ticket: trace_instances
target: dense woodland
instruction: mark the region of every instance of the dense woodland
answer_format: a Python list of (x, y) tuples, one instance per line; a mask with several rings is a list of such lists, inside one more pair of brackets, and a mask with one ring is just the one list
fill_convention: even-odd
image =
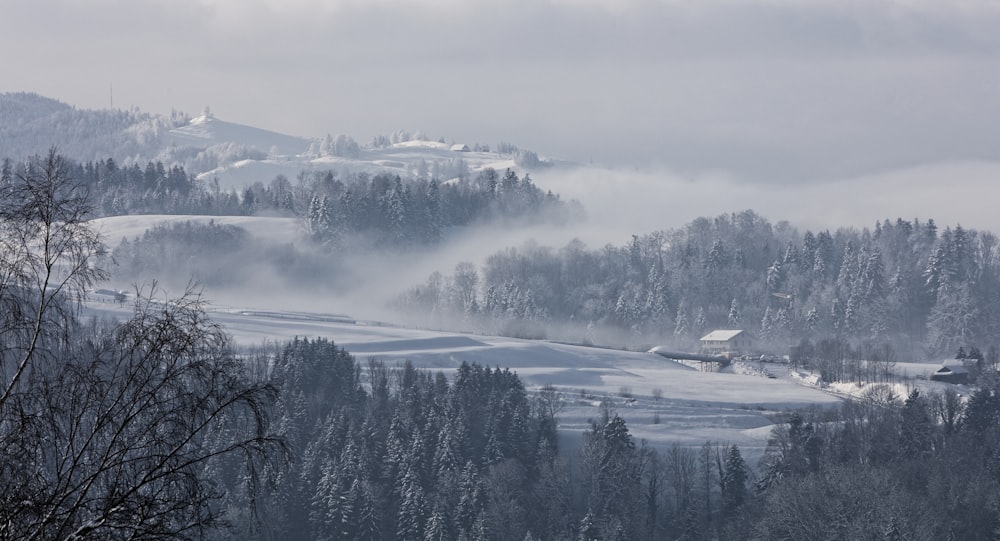
[(563, 324), (571, 321), (590, 330), (576, 332), (577, 339), (639, 345), (666, 341), (681, 347), (693, 347), (700, 336), (717, 327), (750, 330), (761, 348), (785, 355), (794, 344), (809, 352), (822, 340), (837, 340), (855, 356), (888, 344), (894, 352), (912, 357), (954, 355), (960, 347), (976, 347), (996, 358), (995, 338), (1000, 332), (1000, 265), (995, 234), (966, 229), (957, 224), (940, 230), (933, 220), (884, 220), (869, 228), (799, 232), (784, 221), (774, 225), (750, 210), (695, 220), (683, 228), (633, 236), (627, 244), (593, 249), (577, 241), (557, 249), (534, 244), (500, 250), (479, 267), (461, 263), (450, 276), (437, 274), (401, 298), (401, 306), (417, 312), (450, 315), (440, 324), (463, 324), (501, 333), (512, 321), (529, 320)]
[[(83, 183), (94, 199), (97, 217), (136, 214), (243, 216), (261, 215), (299, 217), (310, 238), (320, 244), (332, 247), (355, 246), (403, 246), (437, 243), (447, 231), (465, 226), (500, 221), (514, 222), (567, 221), (581, 218), (582, 211), (576, 202), (562, 202), (558, 195), (538, 189), (527, 174), (522, 178), (509, 169), (502, 175), (489, 168), (475, 176), (444, 183), (423, 176), (404, 181), (398, 175), (355, 173), (341, 179), (333, 170), (300, 175), (295, 183), (280, 175), (267, 184), (255, 183), (241, 191), (224, 191), (195, 179), (178, 166), (168, 169), (160, 162), (120, 167), (110, 159), (71, 165), (71, 175)], [(14, 162), (6, 158), (0, 165), (0, 174), (7, 178), (13, 175)]]
[(895, 397), (878, 385), (865, 399), (845, 403), (841, 410), (794, 413), (779, 421), (761, 464), (747, 464), (738, 446), (709, 441), (700, 447), (651, 448), (631, 437), (627, 424), (612, 408), (601, 408), (579, 447), (562, 448), (556, 433), (562, 393), (550, 387), (529, 395), (514, 373), (464, 363), (452, 379), (406, 366), (388, 367), (374, 359), (363, 365), (332, 343), (319, 338), (254, 350), (256, 358), (276, 359), (274, 377), (281, 391), (276, 411), (280, 431), (300, 458), (287, 472), (275, 473), (273, 495), (255, 521), (237, 520), (249, 528), (240, 537), (326, 539), (562, 539), (570, 540), (719, 539), (859, 539), (882, 540), (991, 539), (1000, 524), (1000, 453), (1000, 379), (991, 378), (965, 403), (954, 393)]
[(118, 161), (150, 153), (150, 149), (159, 144), (162, 136), (166, 131), (187, 122), (187, 117), (175, 112), (170, 118), (153, 116), (134, 110), (94, 110), (78, 109), (61, 102), (30, 93), (2, 93), (0, 97), (0, 148), (5, 156), (18, 158), (43, 153), (54, 145), (65, 155), (80, 160), (97, 160), (113, 156)]
[[(452, 377), (369, 359), (365, 363), (323, 338), (237, 349), (209, 318), (195, 293), (164, 303), (147, 290), (127, 321), (83, 320), (77, 295), (108, 276), (98, 264), (104, 248), (88, 223), (99, 193), (76, 177), (81, 168), (54, 154), (5, 167), (0, 183), (0, 377), (0, 539), (551, 539), (582, 540), (661, 539), (993, 539), (1000, 524), (1000, 381), (994, 371), (983, 371), (967, 401), (955, 393), (894, 395), (888, 386), (872, 385), (870, 393), (835, 410), (780, 413), (762, 462), (748, 465), (739, 447), (722, 442), (654, 449), (633, 438), (624, 419), (608, 404), (598, 409), (580, 444), (559, 435), (561, 389), (530, 390), (510, 371), (463, 363)], [(869, 343), (922, 343), (931, 351), (986, 344), (995, 324), (995, 239), (991, 234), (915, 221), (880, 222), (873, 231), (799, 232), (748, 212), (697, 221), (680, 230), (634, 237), (628, 245), (592, 251), (577, 242), (559, 251), (536, 246), (501, 251), (480, 270), (468, 263), (407, 297), (410, 306), (457, 310), (468, 321), (586, 320), (620, 328), (633, 338), (659, 332), (687, 341), (708, 327), (760, 322), (754, 333), (779, 345), (800, 338), (840, 343), (842, 359)], [(149, 234), (195, 241), (206, 230), (184, 224)], [(224, 243), (245, 243), (241, 229), (204, 225)]]

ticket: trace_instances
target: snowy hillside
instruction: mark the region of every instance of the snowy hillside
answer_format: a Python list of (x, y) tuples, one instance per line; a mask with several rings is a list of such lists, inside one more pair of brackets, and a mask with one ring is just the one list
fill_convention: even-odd
[(197, 175), (200, 180), (209, 181), (216, 179), (222, 189), (239, 189), (255, 182), (267, 182), (279, 175), (292, 179), (304, 171), (319, 171), (332, 170), (338, 173), (367, 172), (372, 174), (385, 172), (405, 177), (422, 175), (447, 180), (476, 173), (486, 168), (492, 168), (502, 172), (506, 169), (518, 167), (513, 156), (492, 152), (452, 150), (452, 145), (433, 141), (407, 141), (384, 148), (362, 148), (356, 157), (320, 156), (309, 154), (269, 156), (265, 159), (245, 159), (225, 164)]
[(186, 125), (170, 130), (166, 139), (168, 145), (203, 147), (226, 144), (232, 144), (256, 149), (267, 154), (289, 155), (293, 156), (305, 153), (313, 142), (308, 139), (285, 135), (270, 131), (216, 119), (211, 113), (207, 113), (193, 119)]
[(472, 174), (489, 167), (502, 171), (510, 166), (529, 171), (559, 163), (502, 143), (502, 152), (490, 151), (488, 146), (469, 141), (433, 141), (401, 131), (391, 136), (377, 136), (372, 143), (361, 145), (345, 134), (320, 140), (283, 134), (215, 117), (209, 110), (193, 119), (175, 110), (169, 117), (144, 113), (137, 110), (84, 110), (34, 94), (20, 93), (0, 93), (0, 158), (20, 159), (45, 152), (54, 145), (67, 157), (81, 161), (113, 159), (121, 164), (161, 162), (168, 168), (178, 165), (203, 180), (217, 179), (222, 189), (240, 189), (255, 182), (267, 183), (280, 174), (292, 180), (304, 171), (332, 170), (338, 173), (352, 172), (389, 173), (404, 176), (429, 176), (443, 181)]
[(91, 222), (104, 237), (106, 243), (115, 245), (124, 238), (131, 240), (141, 236), (148, 230), (157, 225), (168, 225), (172, 223), (191, 221), (201, 223), (213, 222), (220, 225), (231, 225), (243, 228), (254, 237), (275, 242), (292, 242), (298, 235), (300, 226), (296, 218), (245, 216), (202, 216), (180, 215), (125, 215), (96, 219)]

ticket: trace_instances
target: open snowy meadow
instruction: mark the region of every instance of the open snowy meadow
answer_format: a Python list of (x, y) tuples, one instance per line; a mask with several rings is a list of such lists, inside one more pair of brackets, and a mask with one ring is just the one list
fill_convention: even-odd
[[(771, 378), (733, 373), (730, 369), (721, 373), (703, 372), (652, 353), (622, 351), (549, 342), (405, 328), (377, 322), (356, 321), (344, 315), (227, 307), (210, 309), (212, 319), (224, 326), (239, 346), (250, 346), (266, 342), (283, 342), (296, 337), (327, 337), (362, 361), (373, 356), (391, 365), (408, 360), (416, 367), (450, 374), (464, 362), (507, 368), (519, 375), (531, 393), (549, 385), (558, 391), (563, 408), (559, 416), (561, 434), (570, 446), (589, 426), (589, 420), (598, 417), (604, 402), (627, 420), (630, 430), (636, 439), (661, 448), (676, 442), (696, 447), (707, 441), (738, 444), (751, 461), (762, 455), (775, 415), (784, 411), (811, 406), (836, 406), (843, 398), (789, 378)], [(130, 306), (92, 300), (86, 307), (87, 314), (100, 317), (127, 317)]]

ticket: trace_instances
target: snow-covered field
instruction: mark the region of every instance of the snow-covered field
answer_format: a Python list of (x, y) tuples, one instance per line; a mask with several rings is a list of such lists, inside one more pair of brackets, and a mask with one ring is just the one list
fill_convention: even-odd
[[(726, 373), (701, 372), (653, 354), (470, 334), (429, 331), (355, 320), (343, 315), (228, 308), (213, 309), (212, 317), (225, 327), (239, 345), (286, 341), (295, 337), (327, 337), (362, 361), (372, 356), (392, 364), (409, 359), (415, 366), (451, 374), (463, 361), (510, 369), (519, 375), (531, 392), (549, 384), (558, 390), (564, 408), (560, 416), (560, 430), (567, 440), (577, 439), (589, 426), (589, 420), (599, 416), (602, 402), (606, 402), (626, 419), (634, 436), (660, 448), (676, 442), (694, 447), (708, 441), (737, 444), (754, 460), (763, 452), (775, 412), (810, 406), (836, 406), (842, 398), (788, 379)], [(89, 315), (128, 317), (130, 307), (93, 301), (85, 308)]]
[(119, 243), (123, 237), (131, 241), (137, 237), (141, 238), (146, 231), (154, 226), (191, 221), (202, 223), (213, 221), (217, 224), (238, 226), (246, 230), (250, 235), (263, 240), (282, 242), (291, 242), (298, 236), (300, 224), (296, 218), (251, 216), (209, 216), (187, 215), (126, 215), (95, 219), (90, 222), (105, 238), (105, 242), (113, 246)]

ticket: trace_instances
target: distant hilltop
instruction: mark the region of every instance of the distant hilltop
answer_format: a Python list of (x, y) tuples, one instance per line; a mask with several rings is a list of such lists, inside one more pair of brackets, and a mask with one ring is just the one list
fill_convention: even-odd
[(168, 116), (145, 113), (138, 110), (82, 109), (33, 93), (0, 93), (0, 158), (18, 159), (45, 152), (55, 145), (64, 156), (83, 161), (114, 159), (121, 164), (161, 162), (168, 167), (178, 165), (201, 179), (217, 181), (222, 188), (237, 188), (283, 175), (292, 179), (303, 171), (325, 170), (392, 172), (404, 176), (432, 176), (443, 180), (477, 172), (488, 167), (501, 170), (515, 166), (523, 170), (533, 170), (561, 163), (508, 143), (493, 146), (466, 141), (433, 140), (419, 132), (398, 131), (390, 135), (377, 136), (363, 145), (346, 135), (328, 135), (321, 139), (297, 137), (219, 119), (207, 108), (196, 118), (175, 110)]

